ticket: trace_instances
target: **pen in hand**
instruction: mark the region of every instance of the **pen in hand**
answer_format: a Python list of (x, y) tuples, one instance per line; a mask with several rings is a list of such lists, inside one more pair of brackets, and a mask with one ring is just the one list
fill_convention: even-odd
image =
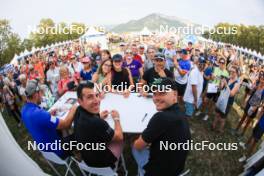
[(148, 114), (146, 112), (143, 118), (142, 119), (142, 123), (144, 121)]

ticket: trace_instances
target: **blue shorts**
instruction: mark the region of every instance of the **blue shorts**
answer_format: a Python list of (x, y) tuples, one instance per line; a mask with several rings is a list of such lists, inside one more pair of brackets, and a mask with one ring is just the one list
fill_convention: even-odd
[(195, 110), (194, 104), (186, 102), (185, 103), (185, 115), (189, 117), (191, 117), (193, 114)]

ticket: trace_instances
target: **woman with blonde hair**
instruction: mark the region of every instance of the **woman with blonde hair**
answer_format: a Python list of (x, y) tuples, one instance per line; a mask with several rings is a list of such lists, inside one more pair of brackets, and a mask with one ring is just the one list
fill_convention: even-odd
[(71, 76), (67, 67), (65, 66), (61, 66), (59, 71), (60, 75), (60, 79), (58, 83), (58, 90), (59, 96), (61, 96), (66, 92), (70, 90), (74, 90), (75, 86), (76, 88), (78, 84), (78, 82), (75, 78), (71, 77)]

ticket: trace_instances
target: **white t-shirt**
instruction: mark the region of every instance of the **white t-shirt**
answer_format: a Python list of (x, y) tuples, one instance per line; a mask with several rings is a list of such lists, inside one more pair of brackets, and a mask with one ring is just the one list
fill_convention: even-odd
[(25, 88), (23, 86), (19, 86), (19, 95), (22, 96), (26, 96), (25, 92)]
[(174, 77), (176, 82), (183, 85), (187, 83), (188, 79), (189, 72), (188, 74), (187, 72), (184, 76), (180, 75), (180, 74), (176, 68), (174, 70)]
[(74, 75), (75, 72), (81, 73), (80, 72), (83, 68), (83, 64), (79, 62), (76, 62), (73, 66), (71, 62), (68, 66), (69, 71), (71, 75)]
[(169, 67), (173, 67), (174, 65), (173, 61), (173, 57), (176, 56), (176, 51), (174, 49), (170, 49), (170, 50), (166, 48), (163, 50), (163, 53), (166, 59), (166, 62)]
[(46, 74), (47, 74), (47, 81), (50, 82), (51, 82), (50, 87), (52, 91), (53, 95), (57, 95), (56, 94), (58, 90), (58, 82), (60, 77), (59, 72), (59, 68), (55, 67), (55, 69), (51, 70), (53, 69), (49, 69)]
[(203, 87), (203, 81), (204, 81), (203, 77), (203, 73), (199, 71), (199, 70), (195, 64), (189, 75), (186, 89), (184, 95), (183, 100), (186, 102), (190, 103), (194, 103), (194, 97), (192, 91), (192, 85), (196, 85), (197, 89), (197, 101), (198, 101), (201, 95)]

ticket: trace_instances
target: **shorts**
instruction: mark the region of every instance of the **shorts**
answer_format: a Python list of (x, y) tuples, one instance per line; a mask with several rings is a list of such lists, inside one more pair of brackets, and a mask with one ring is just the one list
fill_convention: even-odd
[(227, 116), (230, 110), (232, 105), (230, 105), (228, 104), (226, 108), (226, 112), (225, 113), (221, 112), (217, 107), (215, 110), (216, 112), (220, 114), (220, 116), (222, 119), (226, 119)]
[(264, 131), (261, 127), (257, 124), (255, 128), (253, 130), (253, 136), (256, 141), (256, 142), (260, 140), (262, 138)]
[(195, 110), (194, 104), (187, 102), (185, 102), (185, 115), (189, 117), (193, 117), (192, 116)]
[(248, 111), (250, 107), (250, 105), (251, 104), (247, 103), (245, 109), (244, 108), (244, 113), (247, 114), (248, 117), (253, 119), (254, 118), (256, 117), (258, 110), (257, 110), (249, 116), (248, 115)]
[(219, 98), (220, 93), (207, 93), (206, 96), (208, 99), (211, 99), (215, 102), (217, 102), (218, 96)]
[(177, 81), (176, 84), (177, 88), (178, 96), (183, 96), (185, 92), (187, 84), (179, 84)]

